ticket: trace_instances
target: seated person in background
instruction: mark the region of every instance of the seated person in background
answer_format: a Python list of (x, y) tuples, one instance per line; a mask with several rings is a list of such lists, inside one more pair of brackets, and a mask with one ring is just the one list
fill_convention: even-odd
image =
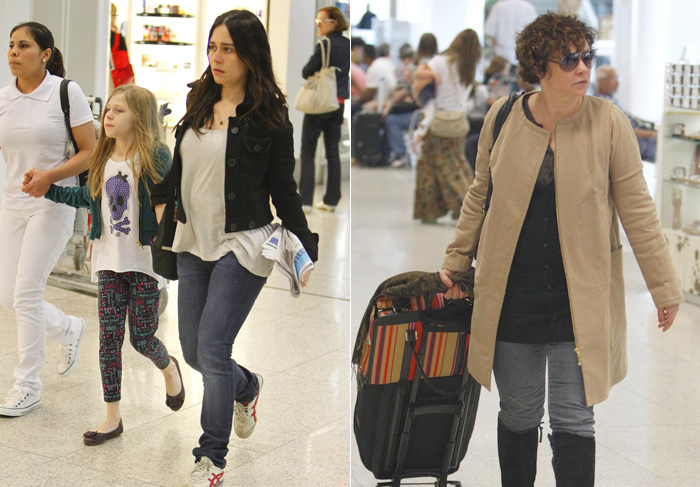
[(366, 88), (366, 75), (361, 66), (364, 43), (361, 38), (351, 38), (351, 84), (350, 88), (351, 104), (351, 116), (361, 109), (361, 105), (359, 102)]
[(414, 56), (414, 51), (410, 44), (405, 43), (400, 47), (399, 54), (399, 61), (394, 70), (394, 73), (398, 84), (406, 84), (410, 83), (406, 76), (408, 68), (412, 61)]
[(394, 65), (389, 57), (390, 49), (388, 44), (382, 43), (379, 48), (377, 57), (375, 48), (371, 45), (365, 45), (363, 50), (364, 56), (364, 60), (368, 66), (366, 74), (366, 89), (360, 98), (359, 102), (363, 104), (363, 110), (374, 111), (381, 111), (377, 106), (377, 101), (384, 103), (389, 95), (396, 86), (397, 82), (394, 72)]
[[(654, 162), (656, 154), (656, 145), (657, 133), (653, 127), (653, 123), (645, 121), (631, 115), (623, 109), (623, 112), (628, 118), (632, 126), (640, 147), (641, 158), (645, 161)], [(596, 89), (595, 96), (607, 99), (611, 101), (619, 107), (618, 103), (614, 96), (619, 84), (617, 75), (615, 69), (609, 65), (602, 65), (596, 71)]]
[(484, 72), (484, 85), (486, 85), (489, 91), (489, 106), (501, 97), (510, 95), (512, 80), (510, 74), (510, 64), (506, 58), (499, 56), (494, 56), (489, 65)]

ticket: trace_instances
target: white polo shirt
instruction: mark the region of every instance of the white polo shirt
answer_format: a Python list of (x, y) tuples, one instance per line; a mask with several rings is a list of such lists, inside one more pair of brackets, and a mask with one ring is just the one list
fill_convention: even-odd
[(523, 0), (499, 0), (491, 9), (484, 25), (484, 34), (496, 38), (496, 42), (494, 49), (495, 54), (505, 58), (512, 64), (517, 64), (517, 60), (515, 52), (516, 43), (515, 39), (517, 34), (520, 32), (537, 17), (537, 12), (534, 6), (530, 2)]
[[(49, 74), (47, 70), (43, 82), (31, 93), (23, 94), (16, 87), (17, 78), (13, 76), (9, 85), (0, 90), (0, 145), (6, 164), (6, 182), (2, 204), (10, 209), (27, 209), (56, 204), (46, 199), (29, 196), (21, 191), (24, 173), (33, 167), (40, 170), (50, 170), (66, 162), (64, 151), (68, 137), (60, 102), (60, 83), (62, 78)], [(68, 87), (71, 126), (75, 127), (91, 121), (93, 116), (87, 100), (77, 83), (71, 82)], [(62, 186), (73, 186), (77, 184), (75, 176), (55, 183)]]

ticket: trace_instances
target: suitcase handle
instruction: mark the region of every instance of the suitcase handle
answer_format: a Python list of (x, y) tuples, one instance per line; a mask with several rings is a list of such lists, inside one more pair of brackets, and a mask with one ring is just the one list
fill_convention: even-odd
[(425, 384), (435, 393), (439, 395), (450, 397), (459, 395), (470, 387), (471, 387), (471, 383), (469, 379), (459, 388), (453, 391), (448, 391), (440, 388), (431, 383), (431, 379), (427, 376), (419, 357), (415, 349), (416, 337), (416, 333), (412, 331), (407, 332), (406, 339), (409, 344), (413, 356), (416, 362), (417, 367), (422, 377), (425, 381)]

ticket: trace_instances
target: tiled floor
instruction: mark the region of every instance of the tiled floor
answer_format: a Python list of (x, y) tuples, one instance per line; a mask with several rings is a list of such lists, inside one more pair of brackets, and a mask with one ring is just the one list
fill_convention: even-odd
[[(264, 375), (265, 383), (258, 409), (259, 423), (254, 434), (247, 440), (231, 439), (224, 485), (252, 487), (346, 487), (350, 485), (350, 434), (349, 314), (350, 283), (349, 248), (349, 183), (343, 183), (343, 198), (334, 214), (316, 211), (309, 215), (310, 227), (321, 235), (319, 263), (300, 299), (291, 298), (287, 279), (275, 271), (264, 288), (234, 346), (233, 355), (238, 362)], [(123, 396), (121, 404), (125, 434), (98, 447), (84, 447), (81, 433), (102, 423), (105, 414), (98, 364), (98, 327), (95, 298), (49, 287), (45, 298), (69, 313), (86, 318), (88, 325), (76, 371), (68, 378), (59, 378), (55, 372), (57, 344), (47, 345), (47, 362), (41, 375), (44, 384), (41, 408), (22, 418), (0, 418), (0, 487), (126, 487), (182, 485), (193, 466), (192, 448), (198, 444), (202, 387), (201, 376), (180, 361), (187, 395), (183, 409), (175, 414), (164, 405), (165, 391), (161, 372), (128, 345), (124, 346)], [(12, 371), (17, 362), (16, 327), (13, 317), (0, 309), (0, 394), (5, 394), (13, 384)], [(177, 287), (175, 283), (157, 335), (175, 357), (182, 358), (177, 331)]]
[[(630, 248), (626, 244), (624, 258), (627, 300), (629, 373), (625, 380), (613, 388), (608, 400), (596, 407), (597, 466), (596, 485), (620, 487), (695, 487), (700, 485), (697, 474), (700, 464), (700, 384), (697, 379), (700, 357), (697, 351), (700, 340), (700, 308), (686, 304), (682, 306), (676, 322), (670, 332), (662, 333), (656, 328), (656, 313)], [(377, 286), (387, 277), (410, 270), (437, 271), (441, 267), (443, 252), (454, 232), (454, 222), (445, 216), (437, 225), (426, 226), (411, 220), (415, 176), (410, 170), (353, 168), (352, 173), (352, 299), (351, 310), (353, 334), (357, 331), (364, 309)], [(491, 392), (482, 390), (476, 423), (467, 454), (459, 471), (450, 477), (462, 482), (464, 487), (492, 487), (500, 484), (496, 439), (498, 395), (495, 389)], [(551, 465), (551, 450), (546, 439), (539, 446), (537, 487), (555, 486)], [(353, 437), (352, 458), (352, 487), (373, 487), (376, 483), (373, 475), (362, 466)], [(647, 165), (645, 172), (653, 180), (653, 165)], [(353, 404), (356, 391), (353, 383)]]

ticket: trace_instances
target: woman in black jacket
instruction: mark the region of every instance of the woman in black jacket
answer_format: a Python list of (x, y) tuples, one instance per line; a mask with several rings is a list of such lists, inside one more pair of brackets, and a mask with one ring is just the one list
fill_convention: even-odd
[[(241, 439), (250, 436), (256, 424), (256, 406), (263, 383), (261, 375), (252, 373), (231, 359), (233, 343), (273, 267), (273, 262), (261, 257), (262, 245), (273, 232), (270, 197), (284, 226), (299, 239), (312, 260), (316, 262), (318, 236), (309, 230), (293, 176), (294, 164), (292, 127), (288, 118), (285, 98), (275, 80), (267, 35), (259, 19), (249, 11), (233, 10), (218, 16), (210, 30), (208, 48), (209, 65), (189, 94), (186, 113), (177, 131), (172, 170), (162, 183), (154, 188), (152, 198), (159, 220), (164, 217), (165, 233), (162, 244), (177, 253), (179, 334), (186, 363), (202, 374), (204, 385), (201, 416), (202, 433), (198, 447), (192, 450), (197, 462), (187, 486), (216, 485), (222, 480), (231, 428)], [(301, 280), (304, 286), (308, 277), (306, 273)]]
[[(350, 40), (341, 34), (350, 27), (340, 9), (336, 7), (324, 7), (317, 12), (316, 23), (319, 35), (324, 36), (323, 41), (326, 48), (330, 43), (330, 66), (339, 68), (336, 72), (337, 92), (339, 106), (337, 110), (328, 113), (313, 115), (306, 114), (303, 121), (301, 159), (302, 163), (300, 189), (303, 200), (304, 209), (307, 213), (312, 209), (315, 180), (315, 166), (314, 162), (317, 142), (320, 134), (323, 132), (327, 162), (327, 188), (322, 203), (317, 204), (317, 208), (333, 212), (341, 196), (340, 190), (341, 180), (338, 145), (340, 140), (344, 109), (344, 101), (349, 98)], [(303, 77), (307, 79), (322, 68), (321, 46), (317, 44), (314, 53), (302, 70)]]

